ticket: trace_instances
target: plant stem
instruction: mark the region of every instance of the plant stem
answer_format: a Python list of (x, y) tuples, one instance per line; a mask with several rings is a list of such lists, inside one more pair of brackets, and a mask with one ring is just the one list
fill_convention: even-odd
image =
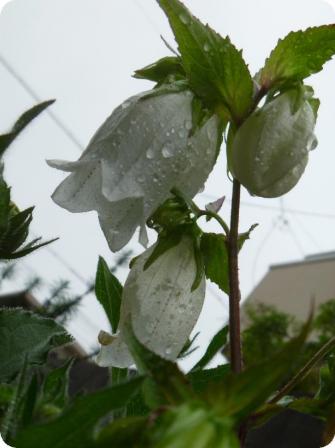
[(230, 341), (230, 354), (232, 369), (234, 373), (239, 373), (242, 369), (241, 334), (240, 336), (240, 297), (239, 280), (238, 257), (238, 230), (239, 220), (240, 198), (240, 184), (235, 178), (233, 184), (233, 188), (231, 212), (230, 230), (228, 239), (229, 275), (229, 319)]
[(334, 348), (335, 344), (335, 337), (332, 337), (329, 341), (322, 346), (312, 357), (297, 373), (269, 402), (269, 404), (273, 404), (277, 402), (290, 392), (295, 386), (305, 378), (313, 367), (325, 357), (330, 350)]

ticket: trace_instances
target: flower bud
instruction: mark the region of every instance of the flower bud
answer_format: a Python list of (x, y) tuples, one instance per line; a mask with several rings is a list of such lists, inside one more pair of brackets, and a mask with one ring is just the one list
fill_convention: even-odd
[(299, 180), (303, 173), (307, 164), (309, 151), (316, 146), (316, 140), (314, 134), (314, 130), (316, 118), (307, 94), (299, 98), (300, 90), (289, 90), (274, 99), (249, 117), (238, 130), (233, 141), (232, 152), (232, 168), (233, 174), (248, 190), (252, 195), (270, 198), (280, 196), (291, 190)]
[(139, 341), (152, 351), (164, 358), (171, 360), (176, 359), (187, 341), (190, 334), (197, 321), (202, 308), (205, 294), (205, 280), (203, 276), (198, 288), (191, 292), (191, 288), (196, 274), (196, 264), (192, 237), (184, 235), (179, 244), (164, 252), (154, 263), (144, 270), (144, 266), (155, 247), (154, 245), (137, 258), (126, 281), (123, 292), (118, 333), (114, 335), (108, 335), (104, 332), (100, 334), (99, 339), (102, 345), (97, 361), (102, 366), (128, 367), (134, 363), (125, 340), (124, 325), (130, 321), (134, 332)]
[(176, 187), (192, 198), (204, 184), (215, 163), (221, 139), (218, 116), (213, 115), (192, 134), (192, 102), (194, 97), (191, 91), (169, 92), (157, 90), (140, 94), (129, 99), (116, 109), (95, 134), (85, 151), (77, 162), (48, 161), (49, 165), (71, 173), (54, 192), (53, 199), (57, 204), (72, 212), (83, 212), (93, 210), (98, 212), (100, 224), (111, 249), (115, 251), (120, 250), (130, 239), (138, 226), (141, 226), (140, 241), (145, 246), (147, 242), (145, 222), (164, 201), (172, 196), (170, 190)]

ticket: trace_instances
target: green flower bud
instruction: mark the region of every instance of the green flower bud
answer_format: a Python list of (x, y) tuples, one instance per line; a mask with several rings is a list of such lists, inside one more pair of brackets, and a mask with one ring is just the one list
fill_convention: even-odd
[(270, 102), (255, 112), (247, 119), (236, 133), (232, 148), (232, 168), (233, 174), (249, 191), (252, 195), (270, 198), (280, 196), (288, 192), (296, 185), (303, 173), (307, 164), (309, 151), (315, 148), (316, 142), (314, 131), (316, 116), (312, 106), (316, 100), (310, 98), (310, 89), (305, 88), (290, 90), (276, 97)]

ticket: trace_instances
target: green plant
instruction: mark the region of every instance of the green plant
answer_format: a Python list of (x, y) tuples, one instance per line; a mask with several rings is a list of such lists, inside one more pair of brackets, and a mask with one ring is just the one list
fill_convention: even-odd
[[(195, 18), (179, 0), (158, 0), (159, 4), (167, 16), (176, 39), (180, 54), (162, 59), (136, 72), (135, 76), (155, 81), (155, 88), (129, 99), (119, 106), (99, 129), (77, 162), (49, 161), (49, 165), (70, 173), (53, 194), (55, 202), (72, 212), (97, 211), (101, 227), (112, 251), (117, 251), (126, 245), (139, 226), (141, 244), (148, 245), (146, 226), (157, 232), (157, 242), (132, 261), (128, 278), (124, 286), (114, 277), (103, 259), (99, 259), (95, 290), (110, 322), (111, 332), (100, 332), (101, 351), (97, 362), (109, 367), (112, 385), (104, 390), (68, 401), (64, 396), (55, 402), (48, 386), (38, 387), (40, 363), (49, 347), (32, 338), (10, 338), (3, 355), (15, 353), (21, 355), (4, 372), (2, 431), (6, 439), (21, 448), (29, 448), (37, 445), (62, 448), (115, 446), (177, 448), (243, 447), (250, 430), (288, 407), (314, 415), (326, 422), (325, 442), (333, 437), (335, 400), (331, 357), (321, 375), (320, 389), (311, 397), (296, 399), (289, 394), (335, 347), (334, 337), (318, 348), (303, 363), (300, 356), (312, 327), (312, 316), (294, 337), (287, 337), (288, 321), (281, 322), (276, 315), (269, 315), (277, 327), (270, 342), (279, 349), (273, 351), (250, 342), (258, 334), (255, 328), (245, 337), (247, 346), (257, 360), (244, 367), (241, 347), (238, 255), (255, 226), (243, 233), (239, 232), (240, 194), (242, 184), (254, 195), (272, 197), (286, 193), (298, 182), (307, 163), (309, 151), (315, 147), (314, 130), (319, 102), (303, 79), (320, 70), (335, 52), (335, 26), (327, 25), (291, 33), (279, 42), (258, 74), (252, 77), (241, 53), (232, 43)], [(176, 361), (193, 349), (189, 337), (199, 315), (204, 298), (206, 278), (216, 283), (229, 297), (229, 329), (223, 328), (210, 343), (203, 358), (186, 374), (179, 370)], [(229, 226), (219, 214), (221, 199), (202, 209), (192, 200), (212, 170), (221, 147), (225, 131), (228, 174), (232, 179), (232, 206)], [(225, 344), (229, 330), (229, 363), (207, 370), (207, 365)], [(206, 232), (199, 220), (203, 218), (216, 220), (223, 231), (218, 234)], [(29, 317), (17, 309), (12, 316), (19, 328)], [(61, 384), (65, 384), (69, 369), (65, 368), (53, 374)], [(30, 317), (35, 323), (49, 328), (49, 319)], [(266, 321), (256, 318), (264, 335)], [(47, 333), (42, 342), (55, 340), (52, 333)], [(261, 350), (267, 350), (266, 357), (261, 358)], [(51, 381), (42, 377), (43, 385)]]

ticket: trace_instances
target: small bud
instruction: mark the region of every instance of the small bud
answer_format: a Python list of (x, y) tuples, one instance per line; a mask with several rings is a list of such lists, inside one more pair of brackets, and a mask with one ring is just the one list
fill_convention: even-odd
[(314, 149), (316, 141), (314, 134), (315, 120), (315, 114), (308, 98), (307, 90), (292, 89), (280, 95), (255, 112), (248, 118), (237, 132), (233, 143), (232, 154), (232, 166), (233, 174), (248, 190), (252, 195), (269, 198), (281, 196), (289, 191), (296, 185), (303, 173), (307, 164), (309, 151)]

